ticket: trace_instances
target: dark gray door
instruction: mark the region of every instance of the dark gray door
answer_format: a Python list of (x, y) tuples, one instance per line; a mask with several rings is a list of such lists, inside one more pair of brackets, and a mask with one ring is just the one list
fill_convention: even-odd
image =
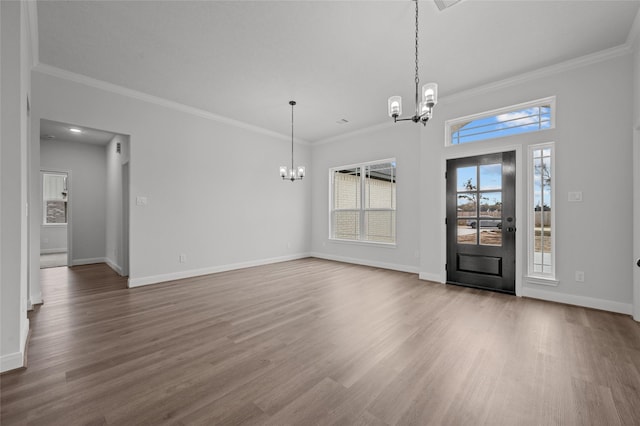
[(515, 207), (515, 151), (450, 160), (447, 161), (447, 283), (474, 287), (515, 294), (515, 234), (516, 230)]

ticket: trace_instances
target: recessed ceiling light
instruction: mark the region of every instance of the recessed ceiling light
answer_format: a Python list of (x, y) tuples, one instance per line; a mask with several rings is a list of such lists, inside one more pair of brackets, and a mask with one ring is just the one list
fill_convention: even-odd
[(73, 133), (82, 133), (82, 130), (77, 128), (70, 128), (69, 131)]

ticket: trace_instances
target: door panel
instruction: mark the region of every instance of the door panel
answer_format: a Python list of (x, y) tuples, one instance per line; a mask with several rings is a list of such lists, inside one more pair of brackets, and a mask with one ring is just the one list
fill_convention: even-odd
[(447, 283), (474, 287), (515, 294), (515, 234), (516, 230), (515, 209), (515, 151), (485, 155), (451, 160), (447, 160)]

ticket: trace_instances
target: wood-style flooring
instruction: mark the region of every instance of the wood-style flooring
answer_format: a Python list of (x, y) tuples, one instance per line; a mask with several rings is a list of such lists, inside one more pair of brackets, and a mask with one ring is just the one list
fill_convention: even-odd
[(58, 425), (495, 425), (640, 425), (640, 325), (628, 316), (417, 280), (417, 275), (309, 258), (127, 290), (125, 281), (104, 264), (41, 270), (45, 304), (30, 314), (32, 331), (27, 369), (1, 375), (1, 424)]

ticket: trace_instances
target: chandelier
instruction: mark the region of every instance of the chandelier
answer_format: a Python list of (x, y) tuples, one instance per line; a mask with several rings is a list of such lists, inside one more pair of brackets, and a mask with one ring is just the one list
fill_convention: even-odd
[(305, 175), (305, 166), (299, 166), (294, 169), (294, 160), (293, 156), (294, 142), (294, 123), (293, 108), (296, 103), (294, 100), (288, 102), (291, 106), (291, 167), (289, 168), (286, 166), (280, 166), (280, 177), (284, 180), (289, 180), (292, 182), (303, 179)]
[(419, 44), (418, 31), (419, 27), (418, 22), (418, 0), (415, 0), (415, 114), (411, 117), (403, 118), (399, 118), (402, 114), (402, 100), (401, 96), (391, 96), (388, 100), (388, 110), (389, 116), (393, 118), (394, 122), (411, 120), (416, 123), (421, 122), (424, 126), (432, 116), (433, 107), (437, 104), (437, 93), (438, 87), (436, 83), (428, 83), (422, 86), (420, 102), (419, 87), (419, 69), (418, 48)]

